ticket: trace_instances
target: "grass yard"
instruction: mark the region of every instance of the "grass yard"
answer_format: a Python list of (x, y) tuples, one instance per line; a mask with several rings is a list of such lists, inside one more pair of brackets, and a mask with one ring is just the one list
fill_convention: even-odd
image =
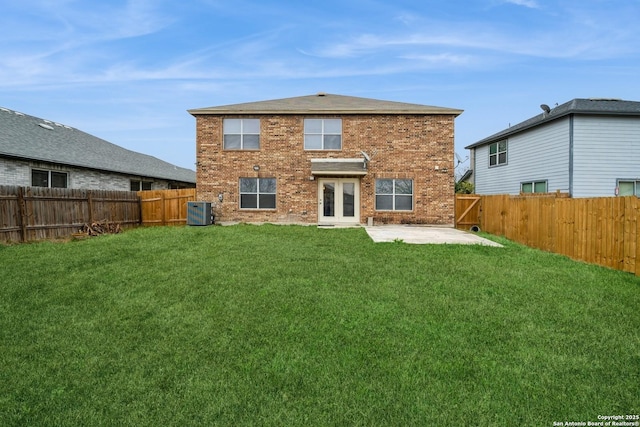
[(580, 263), (495, 238), (506, 248), (448, 245), (410, 245), (397, 242), (373, 244), (363, 229), (319, 229), (315, 227), (238, 225), (227, 227), (146, 228), (81, 241), (0, 246), (0, 425), (161, 426), (209, 425), (232, 426), (410, 426), (552, 426), (554, 422), (598, 421), (598, 415), (640, 414), (640, 279), (629, 274)]

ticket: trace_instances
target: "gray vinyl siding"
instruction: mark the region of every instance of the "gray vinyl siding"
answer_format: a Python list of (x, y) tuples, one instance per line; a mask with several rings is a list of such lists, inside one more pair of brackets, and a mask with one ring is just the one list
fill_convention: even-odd
[(640, 117), (576, 116), (574, 120), (574, 186), (573, 197), (588, 197), (613, 196), (618, 179), (640, 179)]
[(507, 165), (489, 167), (489, 144), (475, 148), (475, 163), (474, 167), (475, 185), (475, 193), (480, 194), (520, 194), (520, 183), (544, 180), (548, 182), (548, 191), (552, 192), (558, 190), (565, 192), (569, 192), (569, 119), (564, 118), (512, 136), (508, 138), (507, 159)]

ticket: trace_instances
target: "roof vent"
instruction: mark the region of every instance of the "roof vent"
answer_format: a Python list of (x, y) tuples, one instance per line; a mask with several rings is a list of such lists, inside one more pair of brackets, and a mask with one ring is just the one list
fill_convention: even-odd
[(20, 112), (14, 111), (15, 114), (19, 116), (24, 116), (25, 114)]
[(7, 112), (11, 112), (11, 110), (4, 108), (0, 108), (1, 111)]
[(54, 130), (55, 129), (51, 126), (45, 123), (39, 123), (38, 125), (43, 128), (46, 129), (50, 130)]
[(317, 95), (319, 97), (323, 97), (327, 95), (325, 92), (318, 92)]

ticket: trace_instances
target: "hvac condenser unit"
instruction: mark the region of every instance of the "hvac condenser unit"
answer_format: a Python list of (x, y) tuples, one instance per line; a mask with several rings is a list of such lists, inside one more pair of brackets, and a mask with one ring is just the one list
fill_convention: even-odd
[(212, 213), (211, 204), (210, 202), (187, 202), (187, 225), (209, 225), (213, 224), (214, 220)]

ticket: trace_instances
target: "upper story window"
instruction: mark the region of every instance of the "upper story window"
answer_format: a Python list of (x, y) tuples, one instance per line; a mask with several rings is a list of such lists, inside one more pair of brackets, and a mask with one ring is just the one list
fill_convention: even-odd
[(545, 180), (541, 181), (525, 182), (521, 183), (521, 193), (547, 193), (547, 181)]
[(224, 149), (231, 150), (256, 150), (260, 149), (260, 119), (224, 119), (223, 123), (224, 143)]
[(68, 178), (67, 173), (43, 170), (32, 169), (32, 186), (37, 187), (62, 188), (68, 188)]
[(342, 142), (342, 119), (304, 119), (304, 150), (341, 150)]
[(489, 167), (494, 166), (503, 165), (507, 163), (507, 140), (494, 143), (489, 146)]

